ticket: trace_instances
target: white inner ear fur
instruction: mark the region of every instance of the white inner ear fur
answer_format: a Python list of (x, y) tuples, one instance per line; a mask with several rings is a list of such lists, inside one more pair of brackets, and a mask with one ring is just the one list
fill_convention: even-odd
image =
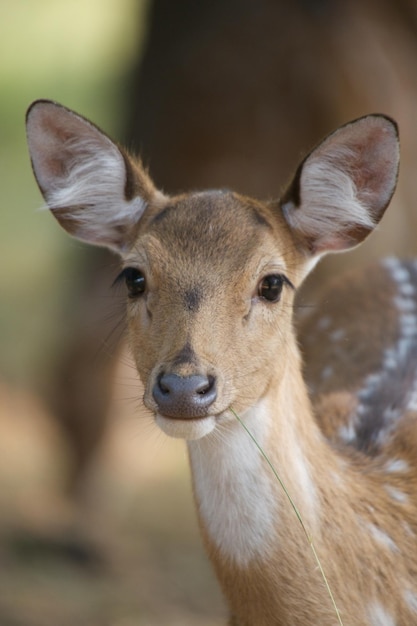
[(82, 229), (83, 235), (87, 239), (90, 234), (93, 239), (97, 228), (121, 224), (126, 226), (136, 223), (146, 208), (146, 202), (137, 196), (128, 202), (125, 197), (126, 169), (123, 157), (117, 147), (109, 141), (103, 150), (103, 140), (99, 143), (90, 138), (86, 139), (73, 139), (65, 144), (64, 150), (69, 155), (64, 174), (58, 176), (53, 184), (49, 186), (45, 194), (49, 206), (54, 210), (73, 207), (72, 214)]
[(355, 226), (360, 226), (370, 230), (377, 226), (370, 209), (365, 203), (366, 190), (361, 190), (361, 199), (359, 199), (356, 186), (347, 169), (343, 169), (339, 164), (355, 162), (355, 151), (346, 146), (337, 146), (324, 156), (319, 158), (309, 157), (302, 168), (300, 181), (301, 205), (299, 209), (291, 202), (285, 203), (282, 208), (290, 226), (304, 235), (326, 243), (327, 248), (336, 250), (345, 246), (343, 240), (338, 234)]

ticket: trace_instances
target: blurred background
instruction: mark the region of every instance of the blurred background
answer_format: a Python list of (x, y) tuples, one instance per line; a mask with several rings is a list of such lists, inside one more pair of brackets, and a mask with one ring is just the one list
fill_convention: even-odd
[(337, 126), (368, 112), (388, 113), (399, 122), (402, 145), (402, 163), (397, 194), (380, 228), (357, 253), (327, 259), (299, 296), (300, 311), (313, 306), (321, 284), (344, 269), (385, 254), (416, 255), (417, 211), (417, 6), (414, 0), (110, 0), (74, 0), (69, 3), (53, 0), (3, 0), (0, 4), (0, 422), (0, 626), (49, 626), (214, 625), (226, 623), (222, 599), (199, 542), (184, 446), (157, 432), (141, 406), (141, 391), (123, 339), (123, 294), (110, 288), (118, 266), (109, 252), (93, 250), (66, 237), (48, 212), (37, 210), (43, 204), (32, 175), (25, 142), (24, 115), (31, 100), (50, 97), (86, 116), (134, 152), (141, 152), (157, 185), (169, 193), (185, 189), (222, 186), (260, 197), (278, 197), (303, 154)]

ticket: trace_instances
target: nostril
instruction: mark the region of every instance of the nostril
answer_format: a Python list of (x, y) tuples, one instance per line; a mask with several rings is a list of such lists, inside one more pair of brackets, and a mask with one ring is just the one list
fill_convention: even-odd
[(201, 382), (201, 386), (197, 390), (196, 388), (196, 393), (200, 395), (204, 395), (208, 393), (214, 389), (215, 384), (215, 380), (213, 376), (208, 376), (207, 379)]
[(169, 380), (168, 383), (165, 379), (165, 375), (164, 374), (160, 374), (157, 379), (157, 385), (159, 389), (163, 394), (167, 395), (170, 393)]

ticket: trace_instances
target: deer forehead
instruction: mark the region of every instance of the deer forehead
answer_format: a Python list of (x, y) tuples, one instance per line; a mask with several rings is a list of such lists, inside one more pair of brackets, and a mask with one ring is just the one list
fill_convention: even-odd
[(243, 198), (232, 192), (208, 191), (171, 199), (160, 209), (151, 215), (140, 232), (134, 246), (125, 262), (146, 265), (157, 286), (174, 283), (183, 289), (198, 285), (209, 290), (227, 283), (251, 280), (255, 280), (262, 271), (286, 272), (287, 266), (283, 252), (288, 246), (283, 240), (282, 234), (277, 232), (277, 220), (265, 205)]

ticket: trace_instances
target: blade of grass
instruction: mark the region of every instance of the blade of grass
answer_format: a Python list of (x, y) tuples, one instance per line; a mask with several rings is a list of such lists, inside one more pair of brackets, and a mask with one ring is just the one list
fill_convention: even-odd
[(326, 576), (314, 545), (311, 535), (309, 534), (299, 511), (280, 476), (267, 455), (259, 444), (254, 436), (235, 411), (231, 408), (230, 410), (235, 417), (259, 450), (265, 460), (279, 483), (291, 505), (295, 513), (309, 544), (325, 585), (327, 591), (335, 611), (340, 626), (344, 626), (341, 617), (340, 613)]

